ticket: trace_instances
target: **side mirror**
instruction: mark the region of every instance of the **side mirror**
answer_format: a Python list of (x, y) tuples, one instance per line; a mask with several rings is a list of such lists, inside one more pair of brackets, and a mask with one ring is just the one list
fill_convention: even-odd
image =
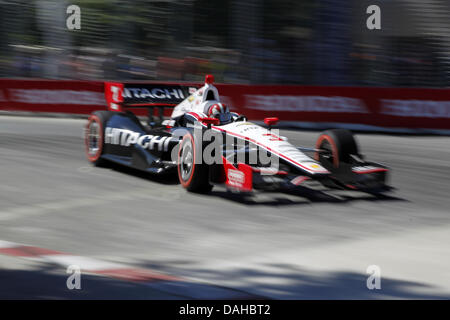
[(271, 118), (266, 118), (264, 119), (264, 123), (270, 127), (277, 124), (279, 121), (280, 120), (276, 117), (269, 117)]
[(214, 80), (214, 76), (209, 74), (205, 76), (205, 83), (208, 84), (213, 84)]

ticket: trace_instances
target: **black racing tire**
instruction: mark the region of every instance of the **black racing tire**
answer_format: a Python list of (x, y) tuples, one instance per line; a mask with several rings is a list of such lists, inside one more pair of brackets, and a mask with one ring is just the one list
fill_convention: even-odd
[(359, 151), (357, 143), (351, 131), (344, 129), (334, 129), (330, 130), (327, 130), (322, 133), (317, 140), (316, 145), (316, 149), (320, 149), (330, 151), (326, 153), (315, 152), (315, 159), (323, 164), (327, 163), (331, 163), (335, 168), (339, 168), (342, 163), (351, 163), (351, 155), (359, 156)]
[(177, 167), (179, 180), (182, 186), (190, 192), (201, 193), (207, 193), (211, 191), (213, 187), (209, 182), (209, 166), (204, 163), (195, 163), (198, 156), (197, 151), (195, 139), (191, 133), (188, 133), (184, 135), (179, 147), (177, 163)]
[(100, 157), (104, 154), (104, 140), (105, 126), (110, 117), (113, 115), (113, 111), (94, 111), (90, 116), (86, 125), (84, 135), (86, 158), (95, 166), (103, 166), (107, 164), (106, 160)]

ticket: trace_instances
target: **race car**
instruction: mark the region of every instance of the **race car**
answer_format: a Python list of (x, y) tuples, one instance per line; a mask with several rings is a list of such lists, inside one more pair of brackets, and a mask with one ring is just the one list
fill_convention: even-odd
[[(105, 95), (109, 109), (95, 112), (89, 117), (85, 130), (85, 147), (87, 159), (97, 167), (112, 162), (155, 174), (176, 174), (182, 186), (191, 192), (208, 193), (215, 185), (224, 185), (229, 191), (250, 194), (258, 190), (290, 190), (314, 184), (335, 189), (355, 190), (378, 193), (390, 190), (387, 181), (389, 169), (384, 165), (367, 161), (360, 151), (351, 131), (340, 129), (328, 130), (320, 134), (313, 148), (294, 146), (273, 127), (279, 122), (277, 117), (266, 118), (263, 126), (250, 122), (245, 116), (231, 111), (221, 100), (212, 75), (207, 75), (203, 87), (152, 83), (105, 83)], [(142, 107), (148, 110), (148, 119), (144, 124), (132, 111)], [(165, 120), (164, 111), (168, 108), (173, 108), (169, 118)]]

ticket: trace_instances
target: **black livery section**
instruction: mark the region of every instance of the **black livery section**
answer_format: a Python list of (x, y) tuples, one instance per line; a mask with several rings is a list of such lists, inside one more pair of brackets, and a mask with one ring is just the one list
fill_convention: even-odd
[[(118, 163), (153, 173), (161, 173), (175, 167), (176, 163), (171, 160), (171, 155), (173, 148), (177, 146), (180, 139), (172, 135), (169, 129), (157, 128), (156, 129), (142, 125), (138, 118), (130, 112), (124, 112), (100, 111), (94, 113), (91, 117), (100, 117), (102, 120), (101, 128), (97, 139), (103, 142), (98, 144), (101, 149), (101, 159)], [(86, 129), (88, 135), (90, 130), (89, 126), (92, 122), (88, 121), (88, 126)], [(89, 155), (89, 146), (87, 150)]]

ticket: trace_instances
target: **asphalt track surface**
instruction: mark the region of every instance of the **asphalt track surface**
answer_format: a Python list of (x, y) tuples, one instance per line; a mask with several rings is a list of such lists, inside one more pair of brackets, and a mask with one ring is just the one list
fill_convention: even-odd
[[(209, 195), (204, 196), (186, 193), (173, 177), (158, 178), (120, 167), (93, 168), (85, 158), (81, 131), (86, 120), (0, 116), (0, 240), (22, 243), (157, 271), (239, 290), (268, 298), (287, 299), (313, 299), (450, 298), (450, 137), (358, 134), (357, 138), (363, 152), (370, 159), (392, 167), (391, 185), (397, 189), (386, 197), (379, 198), (358, 192), (305, 192), (304, 197), (273, 193), (257, 195), (254, 199), (242, 199), (217, 188)], [(176, 297), (136, 284), (87, 275), (82, 277), (83, 289), (70, 291), (65, 288), (66, 270), (54, 266), (0, 255), (0, 298), (80, 298), (163, 299)], [(312, 146), (319, 132), (281, 130), (296, 145)], [(369, 290), (366, 285), (367, 267), (375, 264), (381, 269), (381, 290)]]

